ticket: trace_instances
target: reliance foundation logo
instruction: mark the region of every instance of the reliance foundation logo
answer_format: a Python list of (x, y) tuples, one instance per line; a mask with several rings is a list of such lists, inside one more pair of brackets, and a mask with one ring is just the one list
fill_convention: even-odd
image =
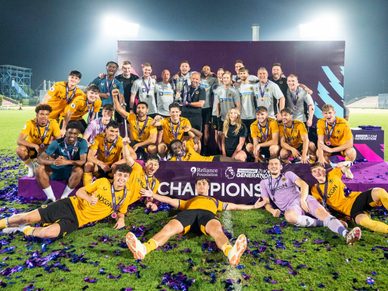
[(205, 168), (195, 167), (191, 167), (190, 170), (192, 177), (218, 177), (219, 175), (219, 170), (217, 169)]

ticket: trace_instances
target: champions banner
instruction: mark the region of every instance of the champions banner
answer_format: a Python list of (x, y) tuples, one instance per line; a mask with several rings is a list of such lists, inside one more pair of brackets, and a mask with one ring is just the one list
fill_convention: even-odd
[[(195, 182), (197, 179), (206, 178), (210, 180), (210, 191), (209, 195), (225, 202), (231, 202), (239, 204), (254, 204), (261, 195), (260, 188), (260, 181), (269, 177), (269, 173), (267, 169), (267, 164), (249, 163), (233, 163), (211, 162), (162, 162), (156, 175), (160, 182), (159, 194), (181, 199), (186, 200), (195, 196)], [(292, 171), (309, 184), (315, 183), (315, 179), (310, 175), (310, 166), (302, 164), (291, 164), (284, 166), (283, 171)]]
[(343, 117), (344, 113), (343, 107), (344, 91), (344, 67), (345, 41), (339, 41), (118, 41), (118, 61), (121, 65), (124, 60), (129, 60), (138, 74), (142, 74), (141, 65), (147, 62), (152, 64), (154, 74), (159, 78), (163, 69), (169, 69), (172, 75), (178, 72), (180, 61), (188, 60), (192, 70), (199, 71), (205, 65), (209, 65), (214, 73), (220, 66), (234, 74), (234, 60), (241, 59), (252, 75), (256, 75), (259, 67), (266, 67), (271, 76), (271, 68), (273, 63), (281, 63), (285, 75), (293, 73), (297, 75), (300, 83), (305, 84), (314, 91), (312, 96), (315, 103), (315, 114), (318, 119), (322, 116), (321, 108), (323, 104), (328, 103), (333, 105), (338, 116)]

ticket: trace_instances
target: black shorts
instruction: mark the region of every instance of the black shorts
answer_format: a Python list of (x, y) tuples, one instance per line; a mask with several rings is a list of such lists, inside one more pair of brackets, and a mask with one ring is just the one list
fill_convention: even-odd
[(365, 212), (365, 211), (369, 211), (373, 208), (369, 204), (373, 202), (372, 193), (372, 189), (370, 189), (366, 191), (361, 193), (360, 194), (356, 199), (353, 204), (350, 213), (351, 219), (355, 219), (356, 216)]
[(79, 225), (74, 208), (69, 198), (65, 198), (41, 207), (38, 210), (41, 217), (41, 222), (53, 224), (54, 223), (58, 223), (60, 227), (59, 237), (64, 236), (78, 229)]
[(177, 220), (183, 225), (184, 229), (183, 234), (187, 233), (188, 231), (192, 230), (199, 233), (200, 232), (204, 233), (206, 236), (206, 225), (209, 221), (213, 219), (217, 219), (215, 215), (211, 212), (207, 210), (195, 209), (191, 210), (185, 210), (177, 214), (177, 215), (173, 218)]
[(260, 147), (260, 155), (264, 156), (264, 158), (269, 159), (270, 157), (270, 152), (269, 148), (271, 147), (267, 146), (269, 147)]
[(209, 124), (211, 122), (212, 112), (212, 108), (208, 107), (210, 108), (202, 108), (202, 123), (205, 124)]

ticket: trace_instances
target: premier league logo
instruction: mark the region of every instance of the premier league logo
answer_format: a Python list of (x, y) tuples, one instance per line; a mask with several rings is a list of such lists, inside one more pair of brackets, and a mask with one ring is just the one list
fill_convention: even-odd
[(231, 167), (227, 167), (227, 169), (225, 171), (225, 177), (228, 179), (233, 179), (235, 176), (235, 172), (233, 168)]

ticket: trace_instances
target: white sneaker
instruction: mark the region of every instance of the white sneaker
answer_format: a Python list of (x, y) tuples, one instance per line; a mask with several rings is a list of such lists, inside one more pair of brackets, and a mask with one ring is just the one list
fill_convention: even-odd
[(247, 240), (245, 235), (244, 234), (240, 234), (232, 248), (229, 252), (228, 255), (228, 257), (230, 265), (235, 266), (236, 266), (239, 264), (240, 258), (245, 251), (247, 247)]
[(354, 177), (350, 169), (350, 165), (348, 168), (348, 166), (344, 166), (346, 167), (343, 167), (343, 173), (344, 173), (346, 178), (351, 179), (355, 178)]
[(355, 227), (346, 234), (345, 239), (346, 237), (346, 242), (348, 245), (352, 245), (355, 242), (361, 239), (361, 234), (362, 236), (361, 229), (359, 227)]
[(126, 243), (128, 247), (128, 248), (132, 253), (135, 259), (137, 260), (141, 259), (140, 260), (144, 259), (144, 258), (146, 254), (146, 249), (144, 245), (145, 244), (142, 244), (132, 232), (128, 232), (126, 236)]
[(21, 226), (13, 227), (8, 227), (3, 229), (2, 232), (6, 234), (11, 234), (15, 233), (19, 231), (19, 232), (23, 232), (26, 227), (28, 227), (28, 225), (19, 225)]

